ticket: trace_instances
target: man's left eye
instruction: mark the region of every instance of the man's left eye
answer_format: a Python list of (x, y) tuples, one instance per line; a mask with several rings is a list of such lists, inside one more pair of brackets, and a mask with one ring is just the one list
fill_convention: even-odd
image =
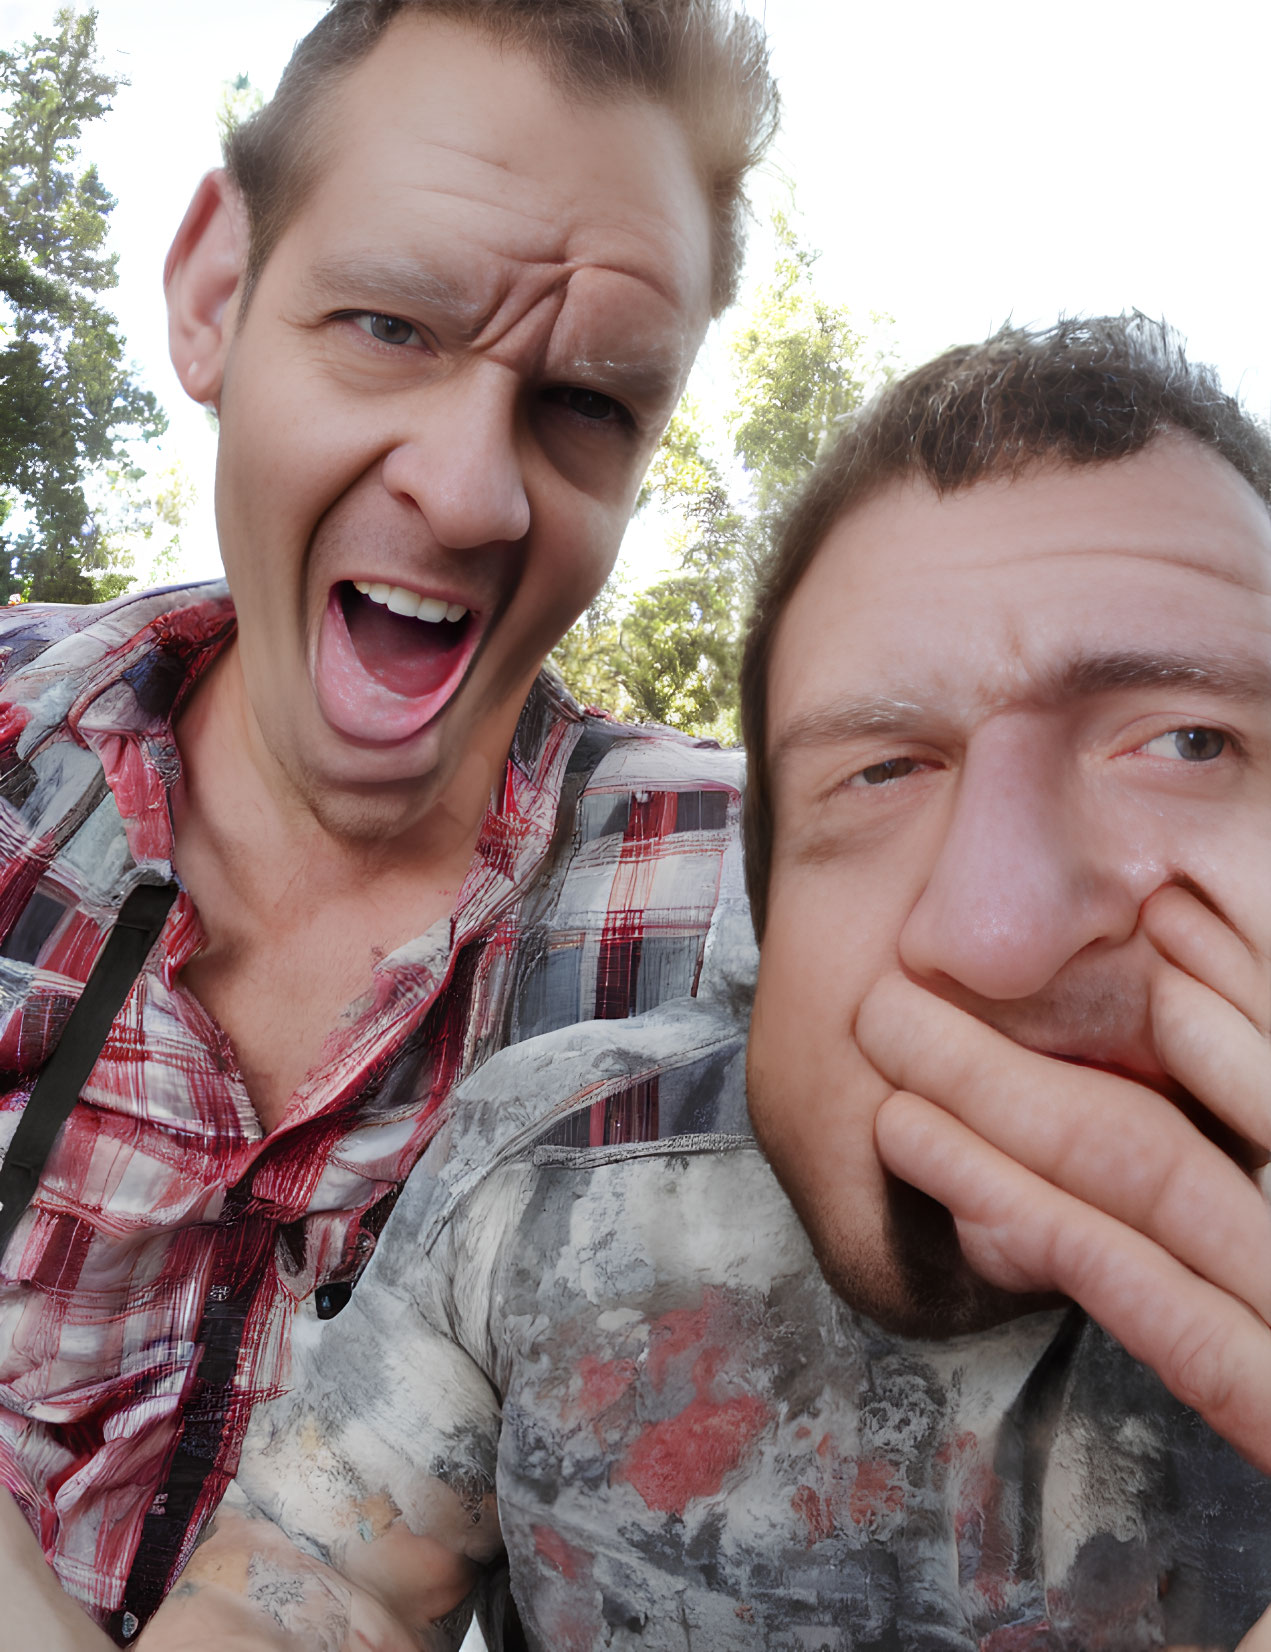
[(622, 404), (604, 393), (578, 386), (556, 386), (546, 392), (547, 399), (586, 419), (598, 422), (630, 422), (630, 416)]
[(403, 319), (385, 314), (368, 312), (357, 312), (349, 316), (361, 329), (380, 342), (392, 345), (424, 344), (416, 327)]
[(1191, 763), (1213, 762), (1228, 746), (1228, 737), (1220, 731), (1204, 727), (1193, 727), (1169, 731), (1146, 743), (1142, 750), (1149, 755), (1170, 758), (1178, 758)]

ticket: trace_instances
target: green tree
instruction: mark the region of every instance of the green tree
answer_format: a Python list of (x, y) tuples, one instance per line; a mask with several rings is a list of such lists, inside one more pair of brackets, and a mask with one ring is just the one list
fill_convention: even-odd
[(99, 480), (103, 484), (95, 512), (102, 552), (102, 570), (93, 575), (94, 596), (101, 601), (121, 593), (139, 580), (146, 589), (173, 582), (183, 577), (181, 533), (191, 517), (198, 498), (193, 482), (179, 459), (151, 474), (129, 463), (107, 466)]
[(80, 166), (79, 147), (83, 127), (106, 113), (121, 82), (101, 69), (96, 47), (96, 12), (57, 11), (52, 32), (0, 55), (0, 355), (0, 603), (14, 592), (36, 600), (87, 601), (118, 589), (128, 576), (112, 565), (112, 541), (91, 501), (131, 470), (125, 444), (162, 433), (166, 423), (152, 395), (138, 386), (126, 361), (117, 321), (98, 299), (117, 284), (116, 257), (106, 251), (108, 220), (115, 203), (92, 166)]
[(738, 738), (737, 682), (742, 626), (776, 517), (847, 416), (890, 371), (890, 357), (874, 340), (881, 316), (862, 332), (846, 307), (831, 304), (815, 289), (816, 254), (801, 245), (786, 216), (774, 219), (776, 257), (772, 274), (733, 333), (728, 352), (727, 411), (714, 427), (698, 404), (687, 399), (672, 422), (651, 467), (638, 509), (656, 511), (673, 536), (674, 571), (638, 593), (621, 581), (611, 584), (556, 651), (555, 662), (578, 697), (627, 717), (655, 721), (731, 743)]

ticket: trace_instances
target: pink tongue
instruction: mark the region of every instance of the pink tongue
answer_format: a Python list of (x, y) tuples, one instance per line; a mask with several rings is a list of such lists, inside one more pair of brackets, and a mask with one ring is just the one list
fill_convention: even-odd
[(342, 602), (350, 639), (362, 668), (372, 677), (401, 696), (415, 700), (435, 691), (444, 683), (454, 664), (453, 656), (464, 636), (464, 624), (431, 624), (397, 614), (355, 592)]

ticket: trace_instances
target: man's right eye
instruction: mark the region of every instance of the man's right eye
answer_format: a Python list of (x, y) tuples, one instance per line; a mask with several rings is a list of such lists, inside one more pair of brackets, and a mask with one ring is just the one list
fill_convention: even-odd
[(905, 758), (895, 758), (868, 766), (850, 777), (847, 784), (856, 787), (878, 787), (903, 778), (917, 771), (922, 765), (917, 759)]
[(347, 317), (377, 341), (388, 345), (426, 347), (426, 342), (416, 327), (401, 318), (381, 313), (367, 312), (348, 312)]

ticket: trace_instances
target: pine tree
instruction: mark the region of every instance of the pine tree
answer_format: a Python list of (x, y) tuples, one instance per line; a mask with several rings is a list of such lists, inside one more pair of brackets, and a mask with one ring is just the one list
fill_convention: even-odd
[(673, 528), (677, 568), (663, 579), (634, 594), (618, 576), (557, 648), (552, 659), (577, 697), (629, 719), (650, 720), (731, 743), (739, 738), (737, 681), (742, 631), (757, 573), (781, 510), (846, 418), (891, 370), (889, 356), (870, 337), (882, 316), (860, 331), (848, 309), (828, 302), (814, 285), (816, 253), (802, 246), (786, 218), (778, 214), (774, 222), (777, 254), (772, 274), (733, 331), (729, 354), (730, 380), (723, 419), (714, 422), (691, 400), (681, 405), (653, 461), (638, 508), (654, 507)]
[(117, 284), (116, 257), (105, 250), (109, 215), (115, 204), (92, 165), (81, 168), (79, 150), (82, 128), (108, 111), (121, 82), (103, 71), (97, 57), (95, 12), (63, 7), (55, 15), (54, 32), (0, 54), (0, 355), (0, 603), (14, 592), (34, 600), (84, 602), (119, 588), (120, 578), (108, 572), (111, 547), (91, 505), (95, 478), (104, 488), (108, 474), (136, 479), (124, 444), (160, 434), (166, 423), (153, 396), (134, 381), (115, 318), (98, 299)]

